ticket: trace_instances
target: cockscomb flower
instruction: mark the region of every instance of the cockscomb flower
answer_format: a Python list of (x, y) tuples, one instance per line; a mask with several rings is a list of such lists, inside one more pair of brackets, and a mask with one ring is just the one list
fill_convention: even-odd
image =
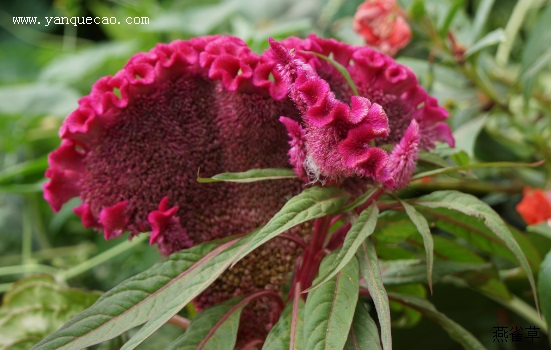
[[(454, 142), (450, 128), (443, 122), (449, 114), (419, 85), (415, 76), (409, 68), (396, 63), (393, 59), (367, 47), (355, 47), (330, 39), (321, 39), (313, 35), (305, 40), (291, 38), (280, 42), (270, 41), (271, 49), (269, 53), (278, 64), (276, 72), (282, 85), (287, 85), (289, 96), (294, 102), (301, 115), (300, 122), (281, 117), (291, 139), (290, 162), (299, 176), (313, 182), (329, 179), (334, 183), (353, 176), (365, 177), (389, 187), (404, 187), (413, 173), (419, 149), (429, 150), (440, 140), (453, 146)], [(352, 87), (334, 65), (320, 58), (316, 54), (331, 57), (348, 71), (359, 95), (354, 94)], [(389, 163), (389, 156), (382, 146), (398, 147), (394, 153), (395, 159)], [(402, 164), (396, 158), (405, 159)]]
[(540, 189), (525, 188), (523, 191), (523, 199), (517, 204), (516, 209), (517, 211), (528, 225), (533, 225), (546, 222), (551, 226), (551, 191), (544, 191)]
[[(131, 237), (143, 232), (151, 232), (150, 241), (165, 255), (213, 239), (251, 231), (267, 222), (285, 203), (288, 198), (300, 192), (305, 182), (330, 181), (334, 185), (375, 182), (390, 186), (407, 184), (419, 149), (431, 149), (436, 141), (454, 142), (449, 128), (444, 122), (448, 113), (419, 86), (413, 72), (374, 50), (311, 36), (307, 39), (289, 38), (279, 43), (271, 41), (272, 49), (258, 57), (238, 38), (226, 36), (208, 36), (158, 45), (149, 52), (136, 54), (116, 75), (98, 79), (89, 95), (82, 98), (77, 109), (66, 118), (60, 131), (62, 141), (59, 148), (50, 154), (44, 196), (56, 212), (71, 198), (79, 197), (82, 203), (74, 210), (84, 225), (102, 231), (106, 239), (117, 237), (127, 230)], [(280, 291), (300, 252), (295, 236), (308, 234), (308, 225), (302, 225), (267, 243), (225, 273), (195, 301), (198, 308), (203, 309), (235, 296), (249, 294), (262, 289)], [(260, 168), (279, 168), (293, 166), (300, 180), (294, 179), (248, 183), (196, 183), (196, 173), (200, 167), (202, 176)], [(275, 321), (269, 300), (257, 299), (244, 310), (242, 319), (256, 322), (243, 322), (240, 328), (240, 342), (263, 338)], [(316, 54), (332, 58), (346, 68), (359, 93), (354, 93), (351, 85), (333, 65), (320, 58)], [(394, 154), (400, 161), (394, 170), (390, 166)]]
[(402, 15), (403, 12), (395, 0), (367, 0), (359, 6), (354, 17), (353, 28), (356, 32), (362, 36), (367, 44), (376, 48), (387, 55), (393, 56), (402, 48), (408, 44), (411, 39), (411, 29)]
[[(131, 236), (151, 231), (150, 244), (156, 244), (164, 255), (210, 240), (235, 234), (247, 233), (268, 221), (289, 199), (303, 188), (302, 182), (296, 179), (248, 184), (222, 183), (198, 184), (196, 178), (199, 167), (203, 177), (225, 172), (237, 172), (257, 168), (278, 168), (289, 167), (287, 156), (288, 147), (285, 127), (278, 120), (282, 114), (298, 119), (298, 113), (291, 101), (274, 95), (278, 92), (259, 58), (241, 40), (233, 37), (210, 36), (158, 45), (149, 52), (136, 54), (115, 76), (102, 78), (95, 83), (90, 94), (79, 101), (79, 107), (66, 118), (60, 131), (61, 146), (50, 155), (46, 175), (50, 180), (44, 187), (44, 197), (56, 212), (70, 198), (79, 197), (83, 203), (73, 211), (80, 217), (84, 226), (100, 229), (108, 240), (128, 231)], [(290, 271), (299, 250), (296, 244), (281, 238), (267, 244), (234, 267), (233, 271), (240, 271), (245, 275), (237, 280), (231, 272), (226, 273), (195, 302), (202, 309), (235, 296), (267, 288), (278, 290)], [(262, 319), (256, 324), (242, 327), (243, 338), (266, 335), (267, 316), (257, 316)], [(252, 317), (260, 312), (263, 304), (257, 302), (243, 313)], [(287, 234), (306, 233), (304, 226)]]

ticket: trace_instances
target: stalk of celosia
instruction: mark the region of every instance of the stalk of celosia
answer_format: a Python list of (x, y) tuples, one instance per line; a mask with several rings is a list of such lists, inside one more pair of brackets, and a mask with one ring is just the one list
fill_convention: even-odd
[(532, 225), (539, 224), (546, 221), (551, 227), (551, 191), (544, 191), (540, 189), (525, 188), (523, 192), (523, 199), (517, 204), (516, 209), (523, 219), (528, 225)]
[[(101, 78), (92, 88), (92, 92), (79, 101), (79, 107), (67, 117), (60, 132), (61, 146), (50, 154), (44, 196), (56, 212), (71, 197), (79, 197), (83, 203), (75, 209), (84, 226), (103, 231), (105, 238), (110, 240), (128, 230), (131, 237), (143, 232), (151, 232), (150, 244), (156, 244), (164, 255), (210, 240), (234, 234), (247, 233), (264, 224), (281, 208), (287, 199), (296, 194), (308, 183), (319, 185), (326, 182), (358, 192), (367, 186), (382, 184), (388, 189), (402, 188), (408, 184), (420, 149), (431, 149), (438, 140), (454, 145), (449, 127), (443, 122), (449, 115), (418, 84), (412, 71), (370, 48), (353, 46), (312, 36), (306, 39), (289, 38), (279, 43), (271, 41), (272, 48), (260, 56), (255, 54), (238, 38), (225, 36), (208, 36), (158, 45), (149, 52), (136, 54), (115, 76)], [(309, 225), (303, 225), (266, 244), (224, 274), (195, 301), (198, 308), (202, 309), (239, 295), (248, 295), (264, 288), (280, 292), (301, 250), (300, 236), (308, 235)], [(256, 299), (243, 313), (238, 346), (264, 339), (276, 318), (277, 304), (268, 298)], [(261, 168), (293, 167), (299, 179), (242, 184), (222, 183), (198, 184), (195, 179), (199, 167), (203, 176)], [(332, 57), (348, 71), (358, 91), (358, 96), (335, 66), (313, 54)]]
[(407, 45), (411, 39), (411, 29), (402, 15), (404, 12), (394, 0), (367, 0), (359, 6), (354, 17), (353, 26), (354, 30), (363, 37), (366, 43), (376, 48), (387, 55), (394, 56), (399, 50)]

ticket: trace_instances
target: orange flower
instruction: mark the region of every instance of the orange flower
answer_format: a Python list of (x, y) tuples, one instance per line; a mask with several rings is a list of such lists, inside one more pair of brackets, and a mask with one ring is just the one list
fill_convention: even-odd
[(547, 221), (551, 224), (551, 191), (545, 192), (539, 189), (525, 188), (523, 192), (523, 199), (517, 204), (516, 209), (527, 224), (532, 225)]
[(411, 31), (408, 24), (401, 15), (402, 9), (397, 5), (395, 0), (367, 0), (359, 6), (355, 15), (353, 24), (354, 30), (358, 33), (365, 39), (366, 43), (377, 48), (382, 52), (391, 56), (395, 55), (397, 51), (407, 45), (411, 38)]

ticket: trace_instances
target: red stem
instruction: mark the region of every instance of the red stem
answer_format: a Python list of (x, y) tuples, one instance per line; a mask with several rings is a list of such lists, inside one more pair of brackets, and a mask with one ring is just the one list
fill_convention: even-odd
[(299, 303), (301, 292), (301, 286), (300, 282), (297, 282), (294, 289), (294, 296), (292, 310), (291, 328), (290, 333), (290, 348), (291, 350), (295, 350), (297, 322), (298, 322)]

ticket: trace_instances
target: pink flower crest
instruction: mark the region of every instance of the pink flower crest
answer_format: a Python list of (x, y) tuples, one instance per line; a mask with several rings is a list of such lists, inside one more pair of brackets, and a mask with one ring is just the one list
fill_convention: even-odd
[[(340, 183), (352, 177), (366, 178), (390, 188), (400, 188), (406, 186), (415, 168), (418, 150), (431, 150), (437, 141), (448, 142), (452, 147), (454, 143), (450, 128), (443, 121), (449, 117), (447, 111), (438, 105), (437, 101), (425, 92), (410, 69), (395, 62), (392, 58), (366, 47), (355, 47), (330, 39), (321, 39), (312, 35), (306, 40), (290, 38), (280, 42), (270, 41), (271, 49), (268, 53), (278, 63), (276, 72), (282, 85), (286, 85), (290, 100), (294, 101), (301, 117), (299, 121), (280, 118), (288, 130), (291, 148), (289, 152), (290, 161), (299, 177), (306, 181)], [(315, 54), (332, 57), (347, 70), (359, 93), (354, 95), (352, 87), (334, 65), (320, 58)], [(400, 159), (407, 155), (409, 160), (400, 168), (403, 172), (397, 172), (396, 157), (389, 163), (389, 155), (382, 146), (396, 147), (395, 155), (400, 152)]]

